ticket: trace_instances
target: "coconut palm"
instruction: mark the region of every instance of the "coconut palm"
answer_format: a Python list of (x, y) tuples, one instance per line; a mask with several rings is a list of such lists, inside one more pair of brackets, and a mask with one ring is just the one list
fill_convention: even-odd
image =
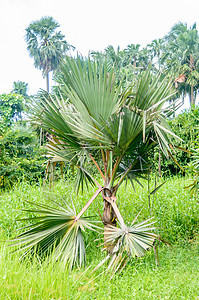
[[(162, 56), (162, 59), (165, 64), (167, 71), (174, 77), (174, 81), (177, 87), (178, 85), (178, 90), (183, 96), (189, 94), (190, 104), (195, 104), (196, 97), (199, 87), (198, 83), (199, 75), (199, 37), (197, 29), (195, 24), (190, 28), (187, 27), (187, 24), (179, 23), (174, 25), (169, 33), (165, 38), (167, 44), (164, 50), (165, 51)], [(184, 78), (184, 81), (178, 81), (179, 77), (180, 79)]]
[(160, 70), (160, 60), (165, 41), (162, 39), (157, 39), (153, 40), (148, 46), (147, 44), (147, 50), (148, 48), (151, 57), (151, 61), (153, 61), (155, 65), (157, 65), (159, 72)]
[(64, 35), (62, 35), (60, 31), (56, 33), (56, 29), (60, 26), (52, 17), (44, 17), (40, 19), (42, 20), (32, 22), (26, 30), (26, 36), (27, 48), (30, 56), (34, 58), (34, 63), (35, 67), (43, 71), (43, 75), (46, 79), (47, 92), (49, 92), (49, 72), (53, 71), (57, 69), (63, 56), (69, 48), (70, 46), (64, 39)]
[[(81, 59), (66, 58), (61, 67), (59, 82), (59, 91), (56, 95), (42, 94), (37, 108), (33, 108), (35, 112), (34, 121), (37, 125), (42, 127), (51, 134), (47, 147), (52, 163), (61, 162), (67, 162), (77, 168), (76, 179), (76, 186), (77, 190), (90, 183), (96, 186), (96, 192), (78, 214), (65, 204), (56, 203), (57, 207), (45, 205), (37, 205), (38, 209), (33, 211), (42, 214), (37, 224), (32, 224), (29, 230), (19, 235), (15, 243), (22, 245), (22, 249), (26, 248), (31, 250), (34, 246), (40, 252), (46, 252), (55, 247), (53, 254), (56, 259), (60, 259), (71, 266), (75, 263), (83, 264), (85, 256), (85, 248), (83, 240), (83, 230), (88, 229), (96, 229), (96, 225), (82, 216), (101, 193), (103, 206), (102, 221), (104, 228), (104, 246), (107, 250), (107, 256), (98, 266), (109, 260), (108, 270), (116, 271), (122, 268), (131, 256), (142, 256), (146, 250), (152, 246), (156, 237), (151, 231), (154, 227), (152, 221), (148, 220), (135, 224), (137, 217), (127, 226), (117, 205), (117, 193), (124, 180), (128, 180), (132, 183), (150, 172), (151, 166), (149, 158), (150, 151), (157, 145), (167, 157), (172, 156), (171, 137), (176, 137), (171, 131), (166, 121), (163, 106), (172, 94), (171, 84), (164, 81), (160, 83), (159, 76), (153, 77), (149, 68), (139, 76), (136, 85), (129, 85), (126, 90), (122, 90), (122, 81), (117, 85), (114, 75), (114, 66), (109, 74), (106, 65), (99, 65), (89, 59), (85, 62)], [(101, 179), (97, 180), (91, 171), (94, 166), (96, 171)]]

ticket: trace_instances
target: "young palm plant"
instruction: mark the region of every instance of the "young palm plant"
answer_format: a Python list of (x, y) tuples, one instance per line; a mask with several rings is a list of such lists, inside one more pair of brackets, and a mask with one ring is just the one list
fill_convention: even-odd
[[(35, 211), (42, 214), (37, 225), (31, 224), (32, 228), (18, 236), (15, 243), (22, 245), (22, 249), (35, 247), (41, 252), (45, 252), (54, 247), (55, 259), (61, 258), (71, 266), (78, 261), (81, 266), (85, 257), (85, 251), (82, 234), (86, 228), (95, 229), (95, 225), (82, 216), (99, 194), (102, 194), (103, 206), (102, 221), (104, 225), (104, 247), (107, 251), (107, 256), (98, 266), (109, 260), (108, 270), (116, 271), (123, 268), (129, 257), (140, 256), (153, 245), (156, 235), (150, 231), (155, 227), (150, 219), (135, 225), (136, 218), (129, 227), (124, 221), (117, 205), (117, 192), (124, 180), (137, 181), (146, 174), (150, 172), (151, 167), (149, 159), (150, 150), (158, 146), (166, 157), (172, 157), (171, 139), (176, 136), (172, 133), (166, 121), (166, 117), (163, 106), (172, 94), (171, 84), (165, 81), (160, 82), (160, 77), (152, 74), (150, 68), (140, 75), (136, 83), (131, 85), (126, 90), (122, 88), (122, 81), (118, 83), (114, 79), (114, 69), (108, 72), (106, 64), (100, 66), (96, 63), (89, 60), (85, 61), (79, 58), (75, 59), (69, 57), (63, 62), (59, 76), (59, 88), (54, 95), (42, 93), (36, 109), (34, 106), (34, 123), (46, 130), (51, 136), (47, 147), (51, 163), (66, 162), (77, 168), (76, 179), (76, 186), (77, 190), (89, 183), (96, 185), (96, 192), (78, 214), (64, 207), (55, 208), (44, 206)], [(95, 168), (99, 174), (95, 179), (90, 167)]]

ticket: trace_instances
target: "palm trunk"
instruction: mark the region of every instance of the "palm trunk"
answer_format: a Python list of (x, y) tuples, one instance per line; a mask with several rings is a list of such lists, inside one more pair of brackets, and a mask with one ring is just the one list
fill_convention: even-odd
[(194, 98), (193, 87), (192, 85), (191, 87), (191, 104), (195, 104)]
[(195, 99), (194, 95), (193, 86), (191, 86), (189, 93), (188, 92), (189, 98), (190, 106), (193, 104), (195, 104)]
[[(111, 204), (107, 201), (105, 200), (107, 199), (103, 199), (104, 201), (104, 205), (103, 218), (103, 222), (105, 226), (110, 225), (115, 226), (116, 224), (116, 216), (113, 209)], [(111, 200), (111, 197), (110, 198)]]
[(115, 190), (114, 192), (107, 188), (107, 189), (104, 190), (102, 194), (104, 202), (103, 220), (104, 225), (116, 225), (116, 216), (111, 204), (106, 200), (110, 200), (109, 199), (114, 202), (115, 202)]
[(49, 94), (49, 72), (46, 72), (46, 89)]
[(102, 220), (104, 224), (104, 245), (106, 248), (107, 252), (112, 253), (112, 251), (114, 247), (114, 245), (110, 245), (107, 243), (106, 230), (110, 225), (112, 226), (116, 226), (117, 221), (116, 219), (116, 215), (112, 206), (106, 199), (110, 199), (111, 201), (115, 201), (115, 195), (109, 190), (105, 190), (102, 195), (103, 196), (104, 204), (103, 216)]
[[(191, 85), (191, 89), (190, 102), (191, 106), (193, 104), (195, 104), (194, 93), (193, 89), (193, 85)], [(191, 53), (190, 58), (190, 62), (191, 74), (194, 69), (195, 68), (194, 63), (193, 55)]]

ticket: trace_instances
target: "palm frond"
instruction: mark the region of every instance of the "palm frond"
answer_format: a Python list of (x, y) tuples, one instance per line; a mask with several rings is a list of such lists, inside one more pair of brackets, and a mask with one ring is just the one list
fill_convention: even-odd
[(100, 267), (107, 261), (109, 261), (107, 268), (107, 272), (111, 272), (113, 276), (117, 271), (122, 270), (130, 258), (139, 257), (143, 256), (147, 250), (151, 248), (157, 236), (157, 235), (151, 232), (156, 228), (152, 225), (156, 222), (152, 222), (152, 218), (142, 222), (135, 224), (137, 217), (136, 217), (130, 227), (124, 224), (120, 224), (120, 227), (111, 226), (111, 225), (106, 226), (104, 234), (106, 243), (103, 250), (108, 248), (113, 247), (112, 253), (107, 255), (106, 258), (93, 270), (97, 270)]
[(35, 251), (40, 256), (52, 254), (53, 260), (60, 260), (71, 268), (76, 264), (80, 266), (85, 263), (86, 255), (82, 232), (86, 229), (96, 230), (98, 227), (86, 218), (82, 217), (76, 220), (75, 212), (69, 207), (65, 205), (63, 206), (54, 202), (56, 204), (56, 208), (48, 205), (32, 203), (38, 209), (27, 209), (25, 211), (39, 215), (34, 217), (22, 219), (21, 221), (33, 221), (33, 224), (20, 229), (27, 229), (26, 231), (18, 235), (12, 242), (11, 246), (19, 246), (21, 250), (26, 250), (25, 256), (26, 255)]
[(107, 70), (107, 65), (100, 65), (98, 69), (96, 64), (88, 59), (87, 66), (80, 58), (74, 59), (67, 57), (65, 61), (62, 66), (62, 87), (65, 92), (67, 96), (75, 106), (77, 110), (82, 112), (82, 115), (86, 116), (90, 116), (95, 119), (97, 115), (106, 120), (113, 113), (117, 111), (119, 105), (121, 100), (119, 99), (120, 87), (116, 88), (116, 83), (114, 79), (114, 71), (113, 67), (110, 73)]

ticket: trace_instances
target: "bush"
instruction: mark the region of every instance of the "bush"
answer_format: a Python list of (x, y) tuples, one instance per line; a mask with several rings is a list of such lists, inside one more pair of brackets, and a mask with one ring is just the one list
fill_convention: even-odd
[[(182, 139), (182, 141), (177, 141), (176, 139), (175, 145), (183, 148), (190, 151), (195, 150), (198, 146), (198, 141), (199, 119), (199, 106), (192, 106), (192, 108), (186, 110), (174, 118), (169, 121), (170, 126), (174, 133)], [(172, 160), (168, 160), (164, 158), (161, 158), (161, 168), (163, 175), (167, 175), (167, 176), (179, 174), (179, 173), (184, 174), (177, 165), (174, 164)], [(192, 160), (192, 155), (184, 151), (178, 150), (177, 149), (175, 157), (180, 166), (181, 166), (186, 170), (188, 165)], [(158, 156), (158, 153), (155, 154)]]
[(22, 120), (22, 114), (25, 108), (25, 98), (21, 95), (15, 93), (12, 93), (8, 94), (4, 94), (0, 95), (0, 131), (1, 133), (5, 133), (7, 128), (15, 121)]
[(24, 125), (20, 125), (16, 123), (16, 124), (8, 128), (4, 135), (0, 137), (0, 188), (10, 187), (16, 182), (22, 179), (25, 179), (31, 181), (36, 180), (43, 175), (46, 167), (44, 163), (46, 159), (44, 156), (45, 150), (40, 148), (39, 144), (39, 140), (35, 132), (29, 127)]

